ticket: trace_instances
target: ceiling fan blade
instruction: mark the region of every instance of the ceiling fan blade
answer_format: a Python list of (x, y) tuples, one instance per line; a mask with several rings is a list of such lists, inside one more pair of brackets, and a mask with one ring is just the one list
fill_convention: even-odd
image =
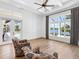
[(56, 5), (46, 5), (46, 7), (54, 7)]
[(46, 11), (50, 11), (45, 7), (44, 6), (45, 10)]
[(48, 1), (49, 0), (47, 0), (42, 4), (45, 4), (46, 5)]
[(36, 9), (41, 9), (43, 7), (40, 7)]
[(34, 4), (39, 5), (41, 6), (42, 5), (38, 3), (34, 3)]

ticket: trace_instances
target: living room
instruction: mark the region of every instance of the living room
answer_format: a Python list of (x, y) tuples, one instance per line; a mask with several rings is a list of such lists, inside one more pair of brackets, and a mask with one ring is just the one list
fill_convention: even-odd
[(78, 34), (79, 32), (79, 25), (78, 21), (79, 17), (78, 18), (79, 12), (79, 1), (77, 0), (32, 0), (34, 1), (26, 0), (0, 0), (0, 58), (3, 59), (79, 59), (79, 40), (78, 42), (79, 38)]

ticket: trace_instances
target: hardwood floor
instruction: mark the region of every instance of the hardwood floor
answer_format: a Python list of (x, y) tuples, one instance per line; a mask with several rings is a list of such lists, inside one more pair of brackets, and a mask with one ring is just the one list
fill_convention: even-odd
[[(58, 42), (50, 40), (40, 39), (36, 40), (34, 40), (28, 41), (31, 43), (32, 49), (33, 49), (38, 46), (40, 47), (41, 51), (51, 54), (54, 54), (52, 53), (56, 51), (57, 53), (58, 51), (58, 59), (79, 59), (79, 47), (78, 46), (74, 46), (63, 43)], [(6, 45), (0, 46), (0, 59), (24, 59), (24, 57), (18, 57), (16, 58), (15, 56), (14, 49), (12, 44), (10, 44)]]

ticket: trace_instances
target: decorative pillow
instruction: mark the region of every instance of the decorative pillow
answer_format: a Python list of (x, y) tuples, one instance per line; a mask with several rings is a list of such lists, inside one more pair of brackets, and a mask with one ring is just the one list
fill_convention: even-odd
[(24, 53), (26, 59), (37, 59), (38, 58), (39, 59), (38, 55), (39, 57), (40, 55), (41, 54), (37, 54), (32, 51), (32, 50), (25, 46), (26, 47), (22, 47), (22, 49)]
[(24, 40), (20, 40), (19, 39), (18, 44), (23, 45), (27, 44), (27, 40), (25, 38)]
[(33, 49), (33, 52), (37, 54), (40, 54), (40, 47), (35, 47), (37, 48)]
[(31, 51), (33, 50), (29, 49), (30, 48), (25, 46), (21, 48), (26, 56), (27, 53), (33, 52)]

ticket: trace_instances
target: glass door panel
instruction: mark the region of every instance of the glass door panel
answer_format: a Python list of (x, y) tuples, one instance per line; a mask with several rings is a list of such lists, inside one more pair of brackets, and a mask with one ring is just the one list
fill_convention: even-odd
[(14, 32), (14, 37), (18, 37), (16, 38), (20, 39), (22, 38), (22, 21), (16, 21), (15, 19), (14, 23), (15, 21)]
[(60, 32), (61, 37), (64, 37), (64, 32), (65, 28), (64, 27), (64, 23), (62, 21), (60, 28), (60, 30), (61, 34)]
[(71, 24), (71, 12), (69, 11), (65, 11), (67, 12), (63, 12), (59, 14), (49, 16), (49, 39), (52, 39), (65, 42), (70, 43), (70, 38)]

